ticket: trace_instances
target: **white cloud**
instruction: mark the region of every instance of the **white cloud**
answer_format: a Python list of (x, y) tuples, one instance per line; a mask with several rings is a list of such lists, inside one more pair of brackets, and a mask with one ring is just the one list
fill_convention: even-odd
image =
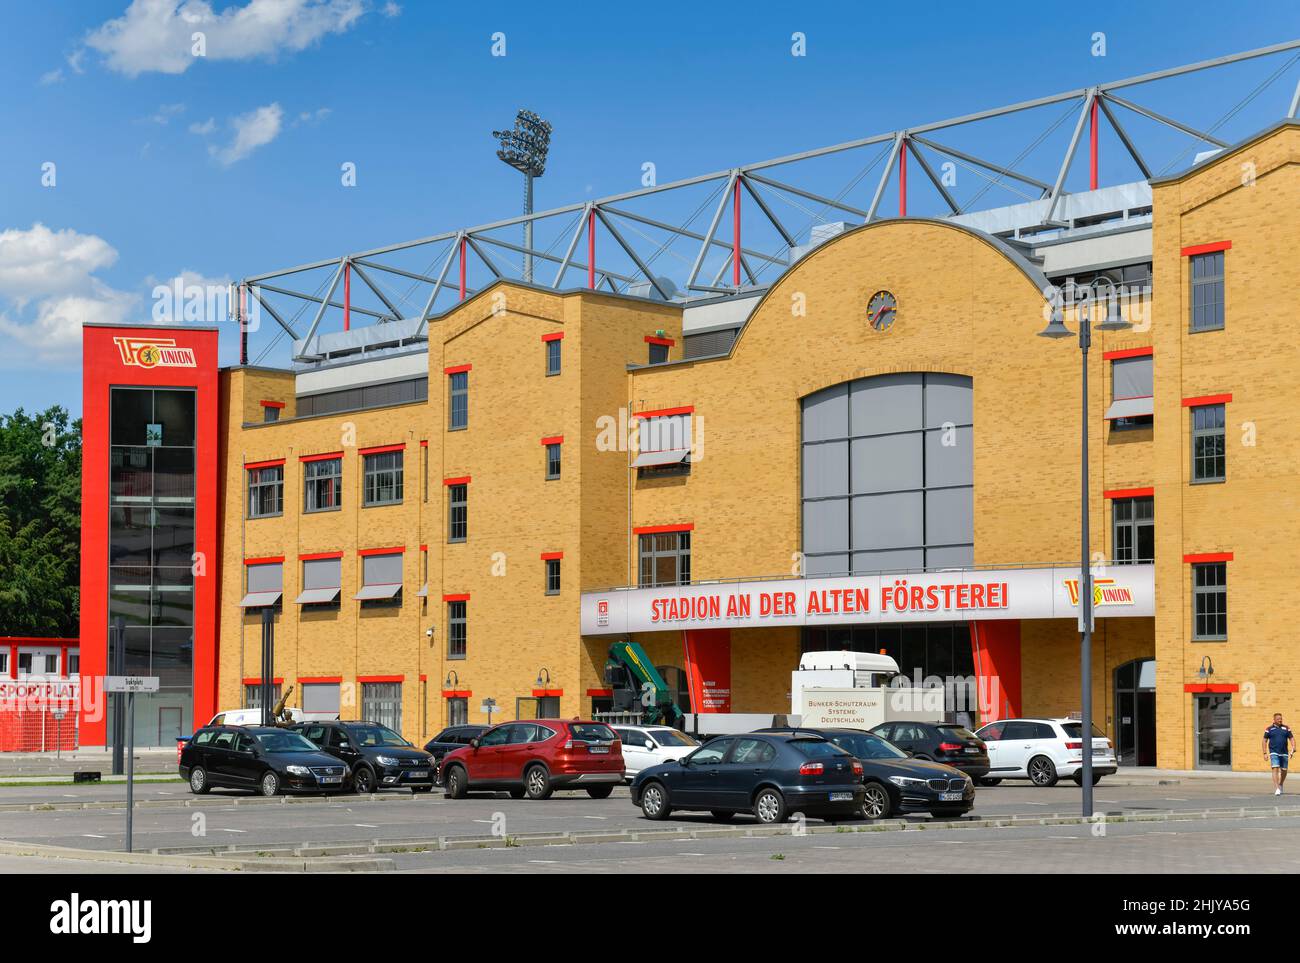
[(43, 86), (48, 86), (62, 81), (63, 77), (63, 72), (62, 68), (55, 68), (41, 75), (39, 83)]
[(384, 16), (390, 18), (395, 18), (401, 14), (402, 8), (396, 3), (389, 0), (384, 6), (381, 11)]
[(156, 124), (166, 126), (174, 117), (178, 116), (186, 110), (186, 105), (182, 103), (162, 104), (155, 113), (148, 118), (149, 121)]
[(82, 292), (89, 289), (93, 273), (108, 267), (116, 262), (119, 252), (97, 235), (82, 234), (70, 229), (53, 231), (38, 221), (27, 231), (12, 229), (0, 231), (0, 297), (12, 300), (20, 309), (32, 300), (62, 293)]
[(230, 5), (218, 13), (207, 0), (134, 0), (122, 16), (100, 25), (86, 37), (86, 45), (102, 54), (109, 69), (134, 77), (149, 71), (173, 74), (184, 73), (198, 58), (193, 54), (195, 32), (203, 34), (206, 60), (237, 60), (274, 57), (282, 51), (300, 51), (330, 34), (347, 32), (365, 12), (366, 0), (250, 0), (244, 5)]
[(279, 134), (283, 125), (283, 110), (278, 103), (273, 103), (233, 118), (230, 123), (235, 132), (231, 142), (222, 147), (213, 145), (208, 149), (214, 158), (224, 166), (229, 166), (245, 158), (255, 150), (273, 141)]
[[(88, 321), (118, 323), (129, 319), (139, 302), (138, 295), (113, 289), (94, 274), (116, 262), (119, 253), (107, 242), (98, 236), (67, 229), (55, 231), (38, 222), (30, 230), (7, 229), (0, 232), (0, 333), (31, 350), (20, 362), (28, 367), (32, 360), (55, 364), (73, 364), (79, 356), (82, 324)], [(5, 358), (0, 363), (11, 367), (12, 358)]]
[(216, 126), (215, 119), (211, 117), (201, 123), (196, 122), (189, 125), (188, 132), (201, 136), (206, 136), (210, 134), (214, 131)]
[(316, 124), (322, 122), (332, 113), (332, 109), (328, 107), (322, 107), (312, 111), (308, 111), (300, 112), (294, 122), (294, 126), (306, 124)]

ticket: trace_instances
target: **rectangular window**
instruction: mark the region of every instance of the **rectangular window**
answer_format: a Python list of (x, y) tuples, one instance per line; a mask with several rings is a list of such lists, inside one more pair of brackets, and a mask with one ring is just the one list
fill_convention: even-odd
[(1223, 250), (1190, 256), (1190, 327), (1192, 332), (1197, 332), (1222, 329), (1225, 325), (1224, 314), (1224, 275), (1225, 255)]
[(341, 557), (303, 559), (302, 565), (302, 591), (296, 600), (297, 604), (320, 606), (337, 605), (341, 588)]
[(668, 345), (651, 342), (648, 346), (648, 360), (651, 365), (667, 363), (669, 355), (669, 349)]
[[(77, 676), (79, 673), (79, 654), (73, 653), (69, 653), (68, 660), (67, 674), (70, 676)], [(0, 673), (4, 670), (0, 665)]]
[(468, 411), (469, 375), (468, 370), (450, 373), (449, 380), (450, 395), (449, 400), (449, 430), (458, 430), (467, 428), (468, 422)]
[[(244, 686), (244, 708), (251, 708), (249, 709), (261, 708), (261, 686), (256, 684), (248, 684)], [(282, 694), (282, 685), (278, 683), (273, 685), (273, 704), (279, 700)]]
[(263, 406), (263, 419), (264, 423), (272, 423), (279, 421), (280, 410), (277, 406)]
[(1153, 358), (1149, 355), (1125, 358), (1116, 358), (1111, 363), (1112, 400), (1105, 417), (1115, 431), (1152, 426), (1153, 421)]
[(559, 479), (561, 475), (561, 443), (551, 443), (546, 445), (546, 480), (552, 480)]
[(9, 668), (8, 664), (9, 656), (8, 652), (0, 652), (0, 677), (8, 676)]
[(1152, 496), (1125, 499), (1112, 500), (1113, 527), (1113, 560), (1120, 564), (1150, 563), (1154, 561), (1154, 500)]
[(427, 503), (429, 496), (429, 458), (427, 445), (421, 445), (422, 481), (423, 486), (422, 497), (423, 502)]
[(640, 586), (645, 587), (679, 584), (689, 584), (691, 580), (690, 558), (691, 532), (662, 533), (645, 534), (639, 535)]
[(1192, 482), (1218, 482), (1226, 480), (1226, 469), (1225, 404), (1210, 405), (1191, 407), (1192, 473)]
[(341, 508), (341, 484), (342, 462), (340, 458), (304, 462), (304, 513), (337, 510)]
[(632, 465), (637, 468), (639, 477), (689, 474), (691, 469), (690, 455), (693, 427), (693, 413), (688, 412), (672, 415), (664, 415), (639, 419), (638, 437), (638, 453)]
[(386, 552), (382, 554), (370, 554), (362, 556), (362, 586), (354, 598), (366, 604), (401, 604), (401, 592), (403, 580), (403, 554), (394, 552)]
[(283, 495), (284, 467), (281, 465), (268, 467), (249, 469), (247, 473), (248, 479), (248, 519), (283, 515)]
[(545, 342), (546, 360), (546, 376), (555, 376), (561, 374), (562, 348), (562, 341), (558, 338)]
[(467, 601), (452, 601), (447, 603), (448, 619), (448, 659), (462, 659), (466, 657), (467, 647)]
[(1192, 564), (1193, 590), (1193, 640), (1227, 640), (1227, 607), (1226, 562)]
[(245, 610), (279, 606), (283, 589), (283, 563), (278, 561), (245, 564), (246, 582), (246, 593), (240, 604)]
[(446, 699), (447, 707), (447, 726), (462, 726), (468, 724), (468, 699), (464, 697), (450, 697)]
[(402, 503), (403, 497), (403, 472), (404, 452), (400, 450), (364, 455), (364, 506), (376, 506)]
[(402, 723), (402, 684), (393, 682), (371, 683), (361, 683), (362, 694), (362, 721), (374, 722), (385, 726), (400, 734)]
[(1232, 741), (1231, 694), (1194, 694), (1196, 734), (1196, 768), (1201, 769), (1232, 769)]
[(545, 594), (550, 595), (559, 595), (561, 586), (561, 559), (545, 559)]
[(448, 523), (448, 542), (464, 542), (467, 538), (467, 501), (468, 484), (453, 484), (448, 486), (448, 502), (449, 506)]
[[(31, 653), (22, 653), (20, 652), (18, 656), (18, 673), (20, 676), (25, 675), (30, 675), (34, 673), (34, 655)], [(43, 667), (43, 658), (42, 660), (42, 669)]]
[(301, 688), (302, 704), (302, 711), (313, 713), (339, 713), (341, 708), (341, 687), (339, 683), (304, 683)]

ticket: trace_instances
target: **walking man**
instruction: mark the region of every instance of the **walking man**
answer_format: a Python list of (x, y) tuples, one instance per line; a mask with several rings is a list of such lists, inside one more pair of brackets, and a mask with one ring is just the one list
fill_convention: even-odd
[(1264, 752), (1272, 771), (1272, 776), (1276, 795), (1281, 795), (1288, 770), (1289, 756), (1296, 751), (1296, 738), (1292, 730), (1283, 723), (1282, 713), (1274, 713), (1272, 725), (1264, 732)]

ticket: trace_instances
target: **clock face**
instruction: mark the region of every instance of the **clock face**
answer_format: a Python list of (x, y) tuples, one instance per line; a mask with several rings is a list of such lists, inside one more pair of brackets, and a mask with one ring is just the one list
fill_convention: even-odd
[(895, 322), (897, 315), (897, 301), (894, 295), (889, 291), (881, 290), (872, 295), (867, 305), (867, 319), (872, 328), (881, 332), (889, 330)]

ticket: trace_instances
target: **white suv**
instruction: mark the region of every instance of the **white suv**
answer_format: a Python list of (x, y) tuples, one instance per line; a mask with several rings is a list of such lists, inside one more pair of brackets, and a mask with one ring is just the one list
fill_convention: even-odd
[(625, 778), (630, 779), (643, 769), (673, 761), (686, 755), (698, 747), (699, 743), (688, 734), (667, 726), (642, 726), (612, 725), (622, 744), (622, 750), (625, 768)]
[[(1051, 787), (1062, 777), (1069, 777), (1082, 786), (1082, 723), (1073, 719), (1008, 719), (989, 723), (978, 730), (975, 735), (986, 743), (990, 765), (988, 774), (979, 780), (981, 785), (995, 785), (1005, 778), (1027, 778), (1036, 786)], [(1093, 725), (1092, 752), (1093, 785), (1104, 775), (1114, 774), (1118, 768), (1112, 745), (1103, 732)]]

